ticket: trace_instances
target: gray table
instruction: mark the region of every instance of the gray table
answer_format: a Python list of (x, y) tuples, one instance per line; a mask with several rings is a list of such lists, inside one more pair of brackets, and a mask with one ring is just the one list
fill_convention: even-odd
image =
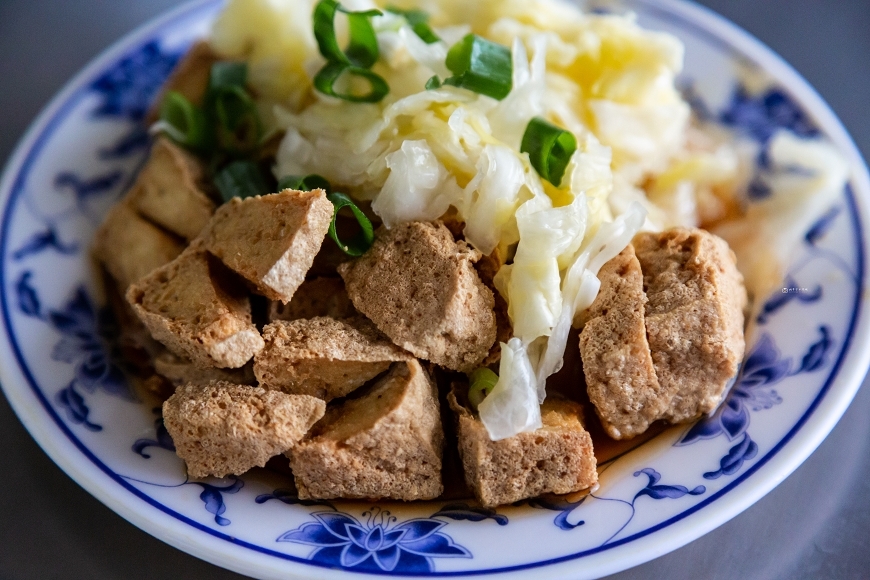
[[(870, 389), (865, 385), (837, 427), (807, 462), (765, 498), (720, 528), (664, 557), (611, 577), (620, 580), (647, 578), (723, 579), (870, 578)], [(84, 578), (95, 579), (208, 578), (216, 580), (242, 577), (180, 552), (137, 529), (94, 499), (57, 468), (28, 435), (4, 399), (0, 396), (0, 469), (2, 489), (0, 496), (0, 580)], [(177, 4), (178, 0), (64, 0), (60, 1), (0, 0), (0, 161), (5, 161), (28, 125), (63, 83), (108, 45), (145, 20)], [(716, 10), (760, 38), (789, 61), (819, 90), (848, 128), (865, 156), (870, 152), (870, 0), (704, 0), (700, 3)]]

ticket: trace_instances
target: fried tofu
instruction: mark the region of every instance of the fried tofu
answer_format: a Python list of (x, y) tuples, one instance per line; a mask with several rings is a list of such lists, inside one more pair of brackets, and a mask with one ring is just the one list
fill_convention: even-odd
[(358, 316), (352, 319), (338, 320), (326, 317), (272, 322), (263, 329), (265, 348), (255, 356), (254, 373), (261, 386), (290, 393), (311, 395), (328, 401), (346, 395), (387, 370), (393, 362), (412, 360), (412, 356), (395, 345), (364, 317)]
[(389, 229), (379, 228), (373, 246), (360, 258), (343, 264), (338, 268), (355, 308), (373, 321), (378, 328), (398, 345), (416, 356), (453, 370), (469, 372), (478, 367), (487, 355), (496, 338), (496, 324), (493, 293), (480, 279), (473, 265), (481, 256), (464, 242), (455, 242), (449, 230), (440, 222), (408, 222)]
[(102, 262), (122, 293), (132, 284), (159, 267), (175, 259), (184, 249), (183, 243), (139, 215), (126, 200), (115, 205), (108, 214), (96, 235), (93, 254)]
[(492, 441), (483, 423), (460, 402), (454, 389), (448, 396), (448, 400), (456, 415), (458, 444), (466, 482), (482, 506), (487, 508), (510, 503), (547, 493), (564, 494), (592, 488), (597, 484), (596, 460), (593, 451), (591, 437), (584, 427), (582, 407), (576, 403), (554, 395), (548, 396), (541, 408), (543, 426), (535, 431), (522, 433), (496, 441)]
[(324, 414), (325, 404), (322, 400), (304, 395), (294, 395), (221, 381), (214, 381), (205, 385), (189, 384), (181, 386), (163, 405), (164, 424), (173, 440), (178, 456), (185, 461), (190, 478), (201, 478), (209, 476), (222, 477), (229, 474), (240, 475), (253, 467), (263, 467), (267, 460), (292, 448)]
[(635, 237), (633, 243), (643, 274), (647, 300), (645, 311), (646, 331), (657, 377), (662, 389), (672, 396), (662, 418), (673, 423), (691, 421), (716, 408), (720, 402), (744, 355), (743, 314), (747, 299), (742, 277), (737, 269), (735, 256), (724, 240), (700, 229), (675, 228), (661, 233), (641, 233)]
[(330, 409), (307, 437), (288, 453), (300, 499), (359, 498), (385, 498), (401, 500), (433, 499), (442, 493), (441, 467), (444, 435), (439, 414), (439, 405), (436, 388), (417, 360), (395, 363), (390, 372), (359, 398), (346, 400), (340, 405)]
[(213, 367), (204, 368), (195, 364), (189, 360), (178, 356), (168, 351), (164, 351), (153, 358), (153, 366), (156, 373), (167, 380), (176, 387), (186, 384), (207, 384), (213, 381), (221, 381), (245, 385), (256, 385), (257, 381), (253, 371), (253, 365), (249, 363), (239, 368), (233, 369), (228, 369)]
[(148, 115), (149, 124), (159, 119), (161, 102), (168, 91), (175, 91), (181, 94), (194, 104), (201, 105), (207, 90), (212, 66), (221, 59), (207, 41), (199, 41), (192, 46), (176, 66), (163, 86)]
[(327, 233), (335, 209), (322, 189), (307, 192), (286, 190), (279, 193), (242, 199), (234, 198), (217, 210), (202, 235), (207, 249), (257, 288), (258, 292), (270, 299), (289, 302), (304, 279)]
[(336, 319), (343, 319), (352, 317), (358, 314), (348, 296), (343, 281), (339, 278), (320, 277), (304, 281), (295, 292), (291, 301), (285, 304), (280, 301), (270, 301), (268, 316), (268, 321), (306, 319), (324, 316)]
[(215, 205), (202, 189), (203, 171), (199, 161), (192, 155), (164, 137), (157, 139), (153, 145), (149, 158), (143, 167), (128, 197), (131, 203), (141, 214), (167, 230), (189, 240), (195, 239), (209, 221), (215, 210)]
[(629, 245), (617, 256), (605, 264), (597, 274), (601, 284), (599, 294), (583, 316), (585, 321), (579, 343), (588, 394), (606, 432), (614, 439), (628, 439), (646, 431), (650, 424), (665, 414), (670, 398), (658, 382), (646, 333), (645, 316), (646, 296), (644, 292), (643, 274), (633, 246)]
[(220, 263), (205, 251), (200, 243), (193, 243), (177, 258), (146, 276), (128, 289), (126, 298), (154, 338), (162, 343), (176, 355), (189, 359), (197, 365), (237, 368), (242, 366), (264, 347), (264, 343), (256, 327), (252, 324), (249, 298), (244, 289)]

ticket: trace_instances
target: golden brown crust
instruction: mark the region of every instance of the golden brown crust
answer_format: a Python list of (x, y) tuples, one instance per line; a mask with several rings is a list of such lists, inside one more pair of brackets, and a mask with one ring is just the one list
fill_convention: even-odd
[(195, 43), (176, 66), (163, 86), (152, 107), (148, 114), (148, 123), (154, 123), (159, 117), (161, 104), (166, 93), (171, 90), (180, 93), (193, 103), (201, 106), (207, 89), (212, 65), (219, 61), (220, 57), (206, 40)]
[(249, 299), (242, 289), (238, 288), (221, 264), (207, 254), (199, 242), (195, 242), (176, 259), (156, 270), (129, 288), (126, 295), (127, 300), (154, 337), (177, 355), (189, 359), (198, 365), (237, 368), (242, 366), (265, 345), (252, 321)]
[(289, 456), (299, 495), (302, 499), (357, 498), (386, 498), (402, 500), (433, 499), (442, 493), (441, 469), (444, 434), (440, 420), (438, 399), (435, 386), (417, 361), (395, 363), (388, 375), (381, 379), (358, 399), (350, 399), (331, 409), (312, 431), (311, 435), (293, 449)]
[(580, 349), (589, 397), (608, 435), (616, 439), (627, 439), (646, 431), (650, 424), (661, 417), (667, 408), (669, 397), (665, 397), (657, 378), (646, 334), (644, 310), (647, 301), (643, 288), (643, 275), (633, 247), (629, 245), (618, 255), (604, 265), (597, 276), (602, 283), (598, 296), (583, 316), (586, 321), (580, 336)]
[(497, 441), (492, 441), (484, 425), (457, 400), (457, 393), (450, 392), (448, 399), (457, 416), (459, 448), (466, 481), (483, 507), (494, 507), (547, 493), (563, 494), (591, 488), (597, 484), (596, 460), (593, 452), (591, 439), (582, 422), (582, 406), (557, 396), (549, 396), (541, 407), (543, 427), (535, 431), (522, 433)]
[(117, 283), (122, 294), (132, 284), (159, 267), (171, 261), (181, 253), (184, 247), (181, 241), (167, 233), (139, 215), (125, 199), (115, 205), (108, 214), (95, 237), (94, 254), (100, 260)]
[(172, 438), (178, 455), (186, 462), (189, 477), (200, 478), (211, 476), (222, 477), (228, 474), (240, 475), (255, 466), (264, 466), (267, 460), (292, 448), (324, 413), (326, 404), (319, 399), (302, 395), (293, 395), (222, 381), (213, 381), (204, 385), (191, 384), (180, 386), (163, 405), (164, 424)]
[(308, 192), (285, 190), (279, 193), (241, 199), (235, 198), (218, 208), (202, 235), (207, 249), (232, 269), (256, 286), (259, 292), (270, 299), (288, 302), (304, 279), (327, 233), (334, 209), (323, 190), (318, 189)]
[(395, 345), (368, 320), (359, 316), (353, 319), (339, 320), (326, 317), (272, 322), (263, 329), (263, 337), (267, 346), (255, 357), (254, 372), (261, 386), (296, 394), (308, 394), (328, 401), (346, 395), (387, 370), (393, 362), (412, 360), (412, 356)]
[(729, 382), (736, 374), (744, 353), (743, 312), (747, 299), (742, 277), (737, 269), (735, 256), (724, 240), (705, 231), (696, 229), (675, 228), (659, 234), (643, 233), (637, 235), (633, 243), (644, 274), (644, 285), (648, 300), (645, 309), (645, 323), (656, 374), (661, 386), (671, 397), (663, 418), (673, 423), (690, 421), (714, 409), (719, 403)]
[(257, 382), (253, 372), (253, 366), (250, 362), (242, 367), (235, 369), (228, 369), (213, 367), (205, 368), (165, 350), (152, 359), (155, 372), (176, 387), (186, 384), (207, 384), (213, 381), (221, 381), (244, 385), (256, 385)]
[(389, 229), (379, 228), (373, 246), (361, 258), (340, 265), (339, 270), (354, 306), (371, 320), (398, 345), (419, 357), (454, 370), (469, 372), (479, 366), (497, 337), (493, 294), (481, 281), (472, 264), (481, 256), (463, 242), (454, 242), (452, 235), (441, 222), (408, 222)]
[(307, 319), (322, 316), (338, 319), (349, 318), (358, 315), (348, 296), (342, 278), (332, 277), (320, 277), (304, 281), (295, 292), (290, 302), (285, 304), (280, 301), (270, 301), (268, 316), (269, 321)]
[(195, 238), (209, 221), (215, 210), (215, 205), (202, 190), (203, 170), (198, 160), (166, 138), (158, 138), (154, 143), (148, 160), (142, 169), (129, 195), (130, 203), (143, 215), (169, 231), (189, 240)]

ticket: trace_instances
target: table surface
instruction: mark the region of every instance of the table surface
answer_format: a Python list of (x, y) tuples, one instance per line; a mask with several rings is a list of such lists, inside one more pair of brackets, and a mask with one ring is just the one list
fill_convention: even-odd
[[(614, 580), (651, 578), (768, 579), (866, 578), (870, 572), (870, 425), (870, 389), (866, 384), (831, 434), (802, 466), (759, 502), (714, 531), (663, 557), (610, 577)], [(3, 488), (15, 490), (15, 494), (0, 494), (0, 579), (14, 580), (40, 578), (140, 579), (161, 577), (226, 579), (243, 577), (196, 559), (142, 532), (90, 496), (49, 460), (21, 425), (4, 398), (0, 396), (0, 440), (5, 446), (0, 459)], [(30, 123), (65, 82), (101, 50), (143, 22), (180, 2), (176, 0), (123, 1), (75, 0), (36, 3), (31, 0), (1, 0), (0, 13), (0, 163), (6, 160)], [(866, 158), (870, 150), (870, 123), (867, 119), (870, 94), (870, 4), (867, 0), (700, 0), (704, 4), (751, 32), (787, 60), (817, 89), (842, 120)]]

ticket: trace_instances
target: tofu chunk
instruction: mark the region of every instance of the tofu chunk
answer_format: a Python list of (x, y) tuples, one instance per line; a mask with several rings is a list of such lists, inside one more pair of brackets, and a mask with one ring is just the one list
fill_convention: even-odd
[(173, 440), (178, 456), (185, 461), (190, 478), (203, 478), (209, 476), (222, 477), (229, 474), (239, 475), (256, 466), (264, 466), (267, 460), (290, 449), (300, 441), (314, 423), (324, 415), (325, 404), (322, 400), (303, 395), (293, 395), (221, 381), (214, 381), (204, 385), (189, 384), (181, 386), (163, 405), (164, 424)]
[(433, 499), (442, 493), (441, 465), (444, 436), (439, 413), (439, 403), (435, 387), (417, 360), (395, 364), (389, 373), (358, 399), (349, 399), (328, 411), (309, 436), (288, 453), (300, 499), (359, 498), (385, 498), (401, 500)]
[(268, 315), (269, 321), (306, 319), (324, 316), (336, 319), (343, 319), (352, 317), (358, 314), (348, 296), (343, 281), (339, 278), (320, 277), (304, 281), (295, 292), (291, 301), (285, 304), (280, 301), (270, 301)]
[(703, 230), (676, 228), (660, 233), (640, 233), (634, 239), (633, 244), (644, 275), (644, 286), (648, 300), (645, 309), (645, 325), (655, 371), (662, 389), (672, 395), (663, 418), (673, 423), (691, 421), (712, 410), (720, 403), (727, 385), (736, 374), (744, 354), (743, 313), (747, 300), (742, 276), (737, 270), (735, 257), (725, 241)]
[(189, 240), (195, 238), (209, 221), (215, 210), (215, 205), (202, 190), (203, 170), (198, 160), (166, 138), (158, 138), (153, 145), (149, 158), (141, 170), (129, 196), (130, 201), (141, 214), (167, 230)]
[(508, 438), (492, 442), (483, 423), (458, 401), (455, 390), (447, 396), (456, 415), (458, 444), (466, 482), (482, 506), (488, 508), (511, 503), (546, 493), (565, 494), (590, 488), (597, 484), (596, 460), (592, 448), (592, 441), (582, 422), (582, 407), (577, 403), (552, 395), (547, 397), (541, 408), (543, 427), (535, 431), (520, 433)]
[(643, 285), (643, 274), (633, 246), (629, 245), (618, 255), (603, 266), (598, 275), (602, 285), (596, 299), (583, 315), (585, 322), (579, 341), (588, 394), (606, 432), (614, 439), (628, 439), (646, 431), (650, 424), (663, 416), (671, 399), (658, 382), (647, 337), (644, 317), (647, 300)]
[(105, 266), (110, 275), (114, 278), (120, 291), (125, 292), (128, 287), (155, 269), (175, 259), (184, 249), (183, 243), (139, 215), (128, 202), (122, 201), (112, 208), (97, 233), (94, 248), (95, 255)]
[(235, 198), (218, 209), (203, 234), (207, 249), (232, 269), (248, 280), (267, 298), (289, 302), (304, 278), (327, 233), (335, 209), (322, 189), (307, 192), (285, 190), (279, 193), (242, 199)]
[(167, 350), (154, 357), (153, 363), (154, 371), (176, 387), (186, 384), (206, 384), (216, 380), (245, 385), (256, 385), (257, 382), (253, 372), (253, 364), (247, 364), (237, 369), (226, 369), (214, 367), (204, 368), (195, 364), (186, 358), (179, 357)]
[(343, 264), (338, 268), (355, 308), (373, 321), (378, 328), (398, 345), (416, 356), (453, 370), (469, 372), (476, 368), (487, 355), (496, 338), (496, 324), (493, 293), (480, 279), (473, 265), (481, 255), (463, 242), (455, 242), (449, 230), (440, 222), (408, 222), (389, 229), (379, 228), (373, 246), (360, 258)]
[(254, 373), (261, 386), (290, 393), (311, 395), (328, 401), (346, 395), (387, 370), (393, 362), (412, 360), (412, 356), (395, 345), (368, 320), (359, 316), (353, 319), (339, 320), (326, 317), (272, 322), (263, 329), (265, 348), (255, 356)]
[(208, 85), (212, 65), (220, 60), (219, 56), (206, 41), (201, 41), (194, 44), (177, 65), (168, 78), (148, 115), (149, 125), (159, 118), (161, 104), (166, 93), (171, 90), (180, 93), (197, 106), (202, 104)]
[(173, 261), (156, 270), (129, 288), (126, 297), (153, 336), (175, 354), (189, 359), (199, 366), (207, 367), (211, 366), (237, 368), (242, 366), (264, 347), (264, 342), (251, 320), (250, 302), (245, 291), (216, 259), (208, 255), (200, 243), (195, 242)]

